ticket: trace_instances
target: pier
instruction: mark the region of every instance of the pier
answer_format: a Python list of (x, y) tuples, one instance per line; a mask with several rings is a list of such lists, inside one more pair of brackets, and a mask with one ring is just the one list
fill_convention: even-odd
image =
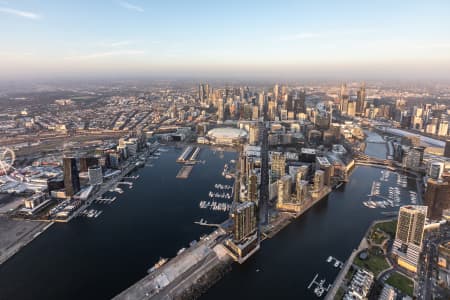
[(186, 162), (186, 161), (188, 157), (192, 151), (193, 147), (191, 146), (187, 146), (180, 156), (178, 157), (177, 161), (178, 163), (182, 163)]
[(195, 291), (197, 286), (205, 285), (204, 281), (216, 280), (220, 279), (220, 274), (224, 272), (231, 265), (231, 260), (228, 256), (218, 240), (226, 233), (222, 230), (218, 229), (196, 243), (192, 243), (190, 247), (183, 251), (163, 265), (112, 299), (116, 300), (121, 299), (188, 299), (188, 297), (183, 298), (182, 295), (186, 296), (186, 291)]
[(187, 179), (189, 176), (193, 168), (193, 166), (191, 165), (186, 165), (181, 168), (176, 177), (176, 178), (181, 179)]
[(196, 159), (201, 149), (200, 147), (197, 147), (191, 156), (189, 160), (193, 162), (194, 161), (196, 161)]

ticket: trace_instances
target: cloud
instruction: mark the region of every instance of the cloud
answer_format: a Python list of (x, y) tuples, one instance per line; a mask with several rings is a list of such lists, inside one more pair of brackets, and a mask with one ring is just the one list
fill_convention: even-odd
[(145, 54), (145, 51), (139, 50), (118, 50), (120, 51), (115, 51), (99, 52), (83, 55), (73, 56), (67, 57), (64, 59), (71, 60), (83, 60), (96, 59), (115, 56), (129, 56), (140, 55)]
[(306, 39), (315, 38), (319, 37), (323, 34), (318, 33), (306, 32), (304, 33), (295, 34), (291, 35), (288, 35), (280, 37), (280, 40), (285, 41), (290, 41)]
[(117, 42), (113, 42), (109, 45), (111, 45), (111, 47), (120, 47), (129, 45), (132, 43), (129, 41), (115, 41)]
[(19, 10), (5, 7), (0, 7), (0, 13), (8, 14), (24, 18), (30, 19), (37, 20), (41, 18), (41, 16), (37, 14), (32, 12), (24, 11)]
[(119, 5), (126, 9), (137, 12), (144, 12), (144, 9), (141, 7), (131, 3), (125, 1), (121, 1), (120, 0)]

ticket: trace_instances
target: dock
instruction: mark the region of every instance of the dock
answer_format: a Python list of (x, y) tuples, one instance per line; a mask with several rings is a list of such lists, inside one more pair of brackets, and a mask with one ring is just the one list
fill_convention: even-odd
[(93, 201), (94, 203), (103, 204), (110, 204), (116, 200), (116, 197), (104, 198), (100, 197), (98, 198), (97, 198)]
[(191, 153), (193, 149), (193, 147), (191, 146), (187, 146), (180, 156), (178, 157), (177, 161), (178, 163), (182, 163), (186, 162), (186, 161), (188, 157)]
[(176, 177), (176, 178), (181, 179), (187, 179), (189, 176), (193, 168), (193, 166), (191, 165), (186, 165), (181, 168)]
[(194, 151), (189, 160), (192, 161), (196, 161), (196, 157), (197, 158), (201, 148), (199, 147), (197, 147)]
[(196, 287), (206, 288), (211, 284), (221, 278), (220, 274), (225, 272), (232, 262), (221, 245), (217, 240), (225, 235), (224, 230), (218, 229), (196, 243), (191, 243), (190, 247), (178, 253), (177, 255), (130, 287), (113, 298), (115, 300), (148, 299), (182, 299), (181, 295), (184, 295), (183, 299), (193, 299), (198, 297), (187, 297), (186, 291), (192, 291), (187, 294), (194, 292)]

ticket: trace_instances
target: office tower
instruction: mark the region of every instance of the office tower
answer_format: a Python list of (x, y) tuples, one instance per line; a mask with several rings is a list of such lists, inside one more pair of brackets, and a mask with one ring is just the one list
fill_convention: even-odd
[(289, 175), (283, 175), (278, 181), (278, 193), (277, 206), (279, 207), (287, 203), (291, 203), (292, 185), (292, 177)]
[(348, 106), (349, 96), (347, 90), (346, 84), (342, 84), (341, 87), (339, 95), (340, 108), (341, 114), (347, 114), (347, 110)]
[(356, 102), (351, 100), (349, 101), (348, 102), (347, 111), (347, 115), (353, 117), (356, 115)]
[(429, 167), (428, 172), (428, 176), (433, 179), (436, 180), (438, 180), (441, 176), (444, 170), (444, 163), (442, 162), (432, 162)]
[(79, 175), (77, 167), (76, 158), (65, 157), (63, 158), (64, 180), (64, 185), (66, 193), (66, 196), (71, 197), (75, 194), (80, 190), (80, 186)]
[(218, 108), (217, 112), (218, 118), (218, 122), (223, 122), (224, 120), (224, 99), (222, 98), (221, 97), (218, 101)]
[(260, 112), (263, 112), (263, 108), (265, 103), (265, 96), (263, 92), (261, 93), (256, 94), (257, 104)]
[(277, 105), (275, 101), (269, 101), (268, 104), (268, 116), (270, 121), (272, 121), (276, 120), (277, 114)]
[(279, 100), (279, 86), (280, 85), (276, 84), (273, 89), (274, 100), (276, 101)]
[(448, 133), (449, 125), (447, 120), (441, 120), (439, 125), (438, 134), (440, 136), (448, 136)]
[(427, 181), (427, 186), (426, 191), (424, 197), (424, 203), (428, 208), (428, 218), (435, 220), (440, 220), (442, 217), (443, 210), (450, 208), (450, 182), (447, 180), (429, 178)]
[(89, 167), (98, 165), (98, 159), (95, 157), (81, 157), (79, 161), (80, 163), (80, 172), (87, 172)]
[(402, 267), (412, 272), (416, 272), (418, 264), (420, 253), (422, 249), (422, 243), (427, 212), (427, 206), (417, 206), (409, 205), (400, 207), (397, 224), (396, 234), (392, 250), (393, 254), (397, 256), (397, 263)]
[(306, 113), (306, 108), (305, 104), (306, 98), (306, 93), (303, 91), (292, 91), (288, 96), (288, 98), (285, 104), (285, 109), (289, 112), (293, 112), (294, 116), (296, 116), (300, 113)]
[(101, 184), (103, 183), (103, 179), (102, 168), (99, 166), (93, 166), (88, 168), (88, 172), (89, 182), (91, 185), (96, 185)]
[(47, 188), (50, 196), (52, 191), (60, 190), (64, 189), (64, 179), (60, 177), (56, 178), (52, 178), (48, 180), (47, 181)]
[(247, 202), (249, 201), (238, 204), (235, 209), (231, 216), (233, 220), (234, 224), (234, 231), (233, 229), (234, 237), (234, 241), (238, 243), (242, 241), (247, 237), (256, 232), (257, 227), (256, 216), (256, 206), (254, 202)]
[(254, 145), (258, 144), (259, 138), (259, 129), (258, 124), (251, 124), (249, 130), (249, 144)]
[(253, 105), (252, 108), (252, 120), (256, 121), (257, 120), (259, 119), (259, 107), (257, 105)]
[(286, 163), (286, 159), (284, 155), (282, 153), (278, 152), (273, 152), (272, 155), (272, 163), (271, 165), (272, 177), (275, 181), (285, 175)]
[(365, 109), (365, 105), (366, 93), (365, 88), (365, 84), (364, 82), (359, 90), (358, 89), (357, 96), (356, 113), (359, 115), (363, 114), (363, 113)]
[(444, 155), (446, 158), (450, 158), (450, 139), (448, 139), (445, 144), (444, 153)]
[(321, 191), (323, 189), (324, 185), (324, 178), (325, 172), (322, 170), (316, 170), (314, 176), (314, 191), (317, 192)]

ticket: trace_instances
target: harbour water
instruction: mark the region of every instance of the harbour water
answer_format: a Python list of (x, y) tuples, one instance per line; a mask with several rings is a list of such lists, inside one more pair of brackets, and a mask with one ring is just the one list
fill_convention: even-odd
[[(221, 153), (206, 149), (200, 152), (199, 160), (205, 160), (206, 164), (196, 164), (188, 179), (176, 179), (175, 177), (181, 166), (175, 162), (183, 149), (171, 149), (161, 154), (160, 159), (152, 161), (153, 167), (146, 167), (136, 172), (141, 176), (133, 183), (133, 189), (123, 186), (124, 193), (117, 196), (115, 203), (104, 205), (99, 204), (92, 207), (104, 211), (98, 218), (78, 218), (67, 224), (56, 224), (0, 267), (0, 299), (109, 299), (146, 275), (146, 270), (162, 257), (173, 257), (177, 251), (202, 235), (214, 229), (192, 223), (203, 218), (210, 223), (219, 223), (227, 217), (227, 212), (201, 209), (198, 203), (203, 200), (209, 201), (208, 194), (216, 183), (232, 184), (221, 175), (224, 164), (235, 158), (236, 153), (229, 152)], [(373, 220), (383, 217), (381, 208), (370, 209), (362, 205), (370, 192), (373, 180), (380, 181), (381, 169), (368, 167), (357, 167), (349, 182), (338, 189), (271, 239), (266, 240), (259, 251), (243, 265), (233, 264), (233, 270), (207, 292), (201, 299), (316, 299), (315, 293), (306, 287), (318, 272), (317, 280), (326, 279), (327, 284), (333, 281), (339, 269), (326, 261), (330, 255), (344, 262)], [(382, 182), (384, 187), (397, 185), (396, 176), (390, 176), (388, 180)], [(415, 180), (409, 179), (407, 189), (415, 189)]]
[[(167, 152), (162, 152), (159, 159), (151, 160), (153, 167), (143, 167), (135, 173), (140, 175), (138, 179), (125, 179), (133, 182), (133, 188), (123, 185), (124, 194), (105, 194), (107, 198), (115, 196), (116, 200), (110, 204), (95, 204), (89, 208), (104, 211), (98, 218), (78, 217), (67, 224), (55, 224), (24, 248), (16, 255), (0, 267), (0, 299), (109, 299), (128, 287), (146, 275), (147, 270), (162, 257), (173, 257), (182, 247), (187, 247), (192, 240), (197, 239), (203, 234), (211, 232), (214, 228), (201, 226), (193, 223), (203, 218), (210, 223), (219, 223), (227, 218), (228, 212), (200, 209), (199, 204), (201, 200), (210, 200), (208, 193), (217, 183), (230, 185), (233, 181), (223, 178), (222, 173), (224, 164), (237, 157), (235, 152), (216, 152), (206, 149), (201, 151), (198, 158), (207, 162), (195, 165), (188, 179), (175, 179), (181, 166), (176, 160), (184, 148), (169, 148)], [(219, 199), (223, 202), (232, 200)]]

